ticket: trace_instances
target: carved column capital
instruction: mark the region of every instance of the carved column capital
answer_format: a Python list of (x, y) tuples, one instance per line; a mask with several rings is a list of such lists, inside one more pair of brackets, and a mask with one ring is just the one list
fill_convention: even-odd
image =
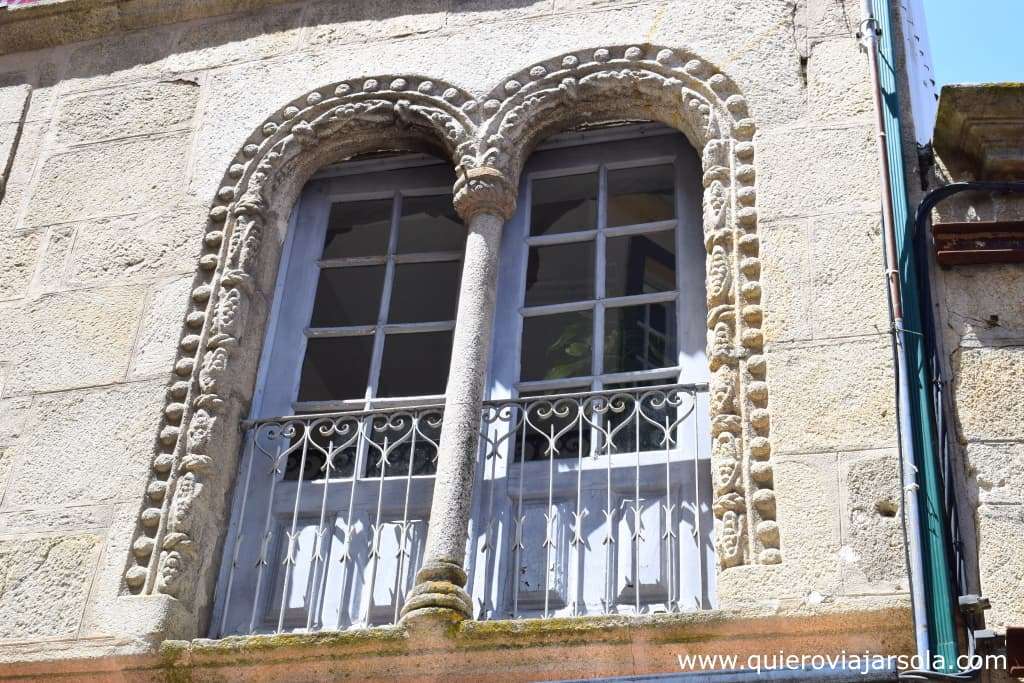
[(454, 187), (454, 207), (467, 224), (476, 214), (487, 213), (498, 215), (507, 221), (515, 211), (517, 189), (508, 176), (502, 171), (493, 167), (484, 166), (482, 167), (470, 168), (460, 172)]

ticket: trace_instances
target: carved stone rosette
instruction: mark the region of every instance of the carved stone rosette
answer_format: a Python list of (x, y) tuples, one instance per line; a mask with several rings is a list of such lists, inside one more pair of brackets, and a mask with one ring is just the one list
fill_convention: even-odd
[(770, 458), (768, 398), (762, 347), (760, 266), (755, 203), (754, 124), (734, 83), (705, 61), (683, 51), (643, 45), (579, 51), (533, 65), (506, 79), (486, 97), (474, 98), (447, 84), (417, 76), (388, 76), (343, 82), (313, 91), (283, 107), (250, 136), (231, 162), (211, 209), (195, 281), (157, 439), (157, 448), (124, 581), (128, 593), (168, 593), (193, 609), (210, 596), (197, 597), (197, 585), (209, 586), (219, 541), (225, 531), (226, 505), (239, 453), (238, 419), (244, 414), (254, 378), (265, 306), (259, 283), (280, 256), (280, 229), (303, 182), (320, 166), (362, 152), (384, 149), (429, 149), (446, 155), (456, 168), (455, 205), (464, 219), (482, 211), (510, 217), (521, 168), (532, 149), (546, 136), (581, 124), (619, 120), (658, 120), (680, 129), (703, 156), (704, 236), (707, 249), (708, 343), (717, 555), (721, 567), (781, 562)]

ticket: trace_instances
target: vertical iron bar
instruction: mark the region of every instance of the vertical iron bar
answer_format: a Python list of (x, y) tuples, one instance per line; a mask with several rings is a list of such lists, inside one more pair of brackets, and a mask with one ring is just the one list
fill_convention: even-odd
[(278, 615), (277, 632), (280, 633), (283, 629), (283, 624), (286, 606), (286, 600), (295, 562), (294, 553), (297, 547), (296, 534), (301, 494), (301, 490), (308, 449), (309, 435), (309, 425), (305, 424), (303, 431), (301, 456), (290, 532), (288, 534), (288, 542), (284, 563), (286, 567), (284, 579), (282, 585), (281, 602)]
[(513, 573), (513, 618), (518, 618), (518, 598), (521, 567), (521, 552), (524, 548), (523, 542), (525, 519), (523, 512), (523, 481), (525, 477), (526, 449), (526, 434), (529, 427), (529, 401), (522, 401), (521, 409), (524, 413), (524, 417), (520, 442), (520, 465), (517, 498), (516, 517), (516, 530), (513, 538), (514, 564), (512, 569)]
[(232, 594), (234, 578), (242, 543), (245, 514), (256, 454), (255, 440), (256, 428), (249, 430), (247, 437), (248, 444), (245, 450), (248, 454), (247, 471), (240, 504), (242, 519), (238, 521), (232, 552), (231, 566), (229, 572), (221, 618), (219, 634), (224, 636)]
[[(269, 543), (272, 535), (271, 528), (273, 517), (273, 510), (274, 494), (279, 474), (280, 460), (283, 450), (279, 443), (277, 454), (272, 461), (271, 474), (272, 478), (268, 494), (264, 526), (259, 554), (257, 577), (251, 614), (249, 632), (254, 633), (260, 598), (264, 571), (269, 561), (267, 555), (269, 548)], [(277, 437), (282, 438), (283, 432)]]

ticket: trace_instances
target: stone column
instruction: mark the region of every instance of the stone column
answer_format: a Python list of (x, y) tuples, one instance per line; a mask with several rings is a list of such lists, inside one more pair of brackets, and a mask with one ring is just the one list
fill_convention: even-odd
[(468, 230), (438, 456), (437, 469), (423, 565), (416, 576), (416, 583), (403, 609), (403, 621), (431, 614), (458, 619), (472, 617), (472, 602), (464, 589), (467, 579), (464, 563), (476, 461), (482, 405), (495, 309), (500, 239), (504, 223), (514, 211), (516, 191), (506, 176), (495, 168), (482, 167), (468, 170), (458, 178), (455, 188), (454, 206), (467, 225)]

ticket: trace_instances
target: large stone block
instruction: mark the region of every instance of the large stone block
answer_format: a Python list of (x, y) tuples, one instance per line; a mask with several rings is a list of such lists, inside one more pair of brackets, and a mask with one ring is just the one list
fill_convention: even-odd
[(30, 186), (35, 165), (42, 149), (42, 141), (46, 131), (46, 124), (40, 122), (24, 123), (18, 145), (18, 152), (11, 160), (11, 165), (4, 179), (3, 186), (0, 190), (0, 235), (6, 235), (18, 228)]
[(980, 440), (1024, 440), (1024, 402), (1021, 397), (1024, 386), (1024, 346), (990, 348), (961, 348), (954, 356), (953, 364), (954, 384), (954, 398), (962, 435), (967, 441)]
[(123, 282), (151, 281), (156, 278), (195, 271), (206, 224), (206, 211), (186, 206), (141, 214), (98, 219), (76, 224), (77, 236), (74, 249), (69, 259), (66, 281), (69, 286), (93, 285)]
[(108, 215), (119, 215), (172, 204), (183, 194), (184, 174), (189, 146), (189, 137), (183, 133), (164, 136), (115, 141), (85, 146), (51, 156), (43, 162), (25, 217), (25, 225), (43, 225), (68, 222), (76, 219)]
[(986, 626), (1003, 632), (1007, 626), (1024, 624), (1024, 555), (1021, 551), (1020, 539), (1024, 537), (1024, 507), (1017, 505), (983, 505), (978, 510), (977, 522), (978, 526), (979, 564), (982, 593), (992, 599), (992, 609), (986, 612)]
[(872, 128), (868, 125), (774, 129), (762, 132), (757, 138), (758, 180), (758, 213), (763, 220), (789, 216), (806, 216), (842, 212), (858, 212), (867, 213), (877, 210), (879, 199), (877, 172), (876, 144)]
[(764, 323), (765, 338), (768, 343), (812, 338), (813, 334), (810, 293), (811, 249), (807, 219), (798, 218), (778, 223), (764, 223), (760, 233), (762, 271), (760, 280), (763, 289)]
[(974, 488), (970, 493), (974, 499), (974, 504), (992, 504), (1001, 503), (1024, 504), (1024, 443), (1000, 443), (967, 443), (965, 456), (968, 469), (971, 475), (971, 483)]
[(822, 339), (888, 332), (889, 324), (880, 219), (877, 213), (863, 214), (831, 214), (810, 218), (810, 260), (812, 275), (810, 294), (815, 339)]
[(64, 83), (68, 90), (95, 89), (133, 81), (152, 80), (170, 75), (169, 64), (176, 27), (170, 26), (151, 28), (145, 31), (121, 33), (107, 37), (100, 41), (70, 46)]
[(807, 65), (808, 117), (815, 120), (870, 119), (873, 108), (868, 72), (867, 58), (851, 33), (841, 37), (812, 42)]
[(842, 532), (842, 548), (839, 554), (844, 582), (844, 592), (849, 595), (902, 592), (908, 590), (900, 510), (899, 464), (895, 451), (841, 456), (840, 492), (843, 503)]
[(150, 381), (103, 388), (60, 392), (37, 397), (17, 445), (12, 447), (16, 460), (2, 508), (4, 512), (109, 501), (139, 500), (153, 453), (157, 426), (164, 397), (164, 382)]
[(91, 534), (80, 533), (75, 535), (9, 539), (0, 541), (0, 640), (24, 640), (36, 638), (73, 637), (79, 625), (96, 559), (97, 537)]
[(199, 87), (195, 81), (179, 79), (167, 82), (150, 83), (91, 92), (66, 98), (60, 102), (55, 123), (55, 140), (57, 144), (73, 144), (136, 135), (186, 129), (190, 127), (199, 97)]
[(798, 597), (819, 601), (840, 593), (841, 583), (839, 571), (840, 526), (838, 457), (833, 453), (814, 453), (799, 455), (787, 455), (776, 457), (773, 462), (774, 486), (782, 553), (787, 580), (792, 582), (792, 589)]
[(860, 450), (892, 446), (895, 441), (894, 386), (891, 351), (888, 339), (884, 338), (830, 343), (803, 347), (775, 348), (768, 354), (773, 452), (788, 453)]
[(9, 300), (23, 297), (35, 270), (38, 261), (41, 236), (39, 230), (22, 234), (8, 234), (0, 239), (0, 300)]
[(9, 310), (0, 323), (0, 352), (12, 363), (6, 390), (7, 396), (113, 383), (124, 378), (142, 309), (144, 290), (140, 288), (106, 288), (49, 295), (29, 301), (17, 310)]
[(133, 379), (152, 376), (167, 377), (171, 371), (178, 347), (193, 281), (192, 275), (156, 284), (148, 293), (146, 306), (135, 345), (129, 377)]

